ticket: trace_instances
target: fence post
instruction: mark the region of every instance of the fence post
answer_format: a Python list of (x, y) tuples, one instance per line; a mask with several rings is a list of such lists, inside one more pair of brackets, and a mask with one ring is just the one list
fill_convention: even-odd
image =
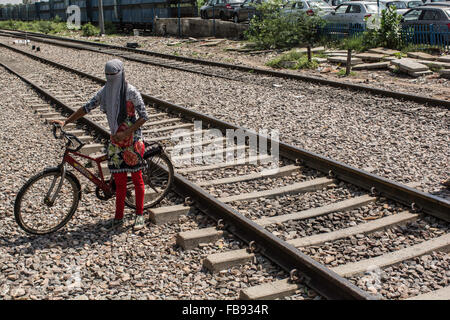
[(213, 19), (213, 36), (214, 38), (216, 34), (215, 25), (215, 5), (213, 2), (213, 13), (212, 11)]
[(351, 57), (352, 49), (348, 49), (347, 52), (347, 58), (346, 71), (346, 75), (347, 77), (350, 73), (351, 69)]
[(429, 29), (429, 37), (430, 44), (432, 47), (435, 43), (435, 38), (434, 25), (432, 24), (430, 24)]
[(179, 0), (178, 3), (178, 35), (181, 39), (181, 11), (180, 13), (181, 9), (180, 6), (181, 0)]

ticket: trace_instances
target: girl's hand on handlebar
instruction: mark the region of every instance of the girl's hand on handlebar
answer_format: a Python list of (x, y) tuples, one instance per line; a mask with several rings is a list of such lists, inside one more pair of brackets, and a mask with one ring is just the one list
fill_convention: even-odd
[(50, 123), (54, 124), (52, 123), (58, 124), (62, 127), (66, 126), (65, 125), (65, 121), (59, 120), (50, 120)]
[(119, 142), (125, 139), (130, 135), (125, 131), (121, 131), (123, 132), (118, 132), (114, 135), (112, 136), (113, 140)]

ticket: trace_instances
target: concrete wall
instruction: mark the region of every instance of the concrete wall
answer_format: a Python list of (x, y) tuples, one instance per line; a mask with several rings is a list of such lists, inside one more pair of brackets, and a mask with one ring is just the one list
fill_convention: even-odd
[[(233, 39), (238, 38), (242, 38), (244, 30), (248, 29), (248, 25), (241, 23), (237, 24), (227, 21), (222, 21), (218, 19), (215, 20), (215, 35), (214, 32), (214, 22), (212, 19), (190, 18), (181, 18), (181, 37), (207, 37), (228, 38)], [(178, 22), (178, 18), (159, 18), (155, 20), (155, 31), (157, 35), (166, 36), (164, 35), (178, 36), (179, 31)]]

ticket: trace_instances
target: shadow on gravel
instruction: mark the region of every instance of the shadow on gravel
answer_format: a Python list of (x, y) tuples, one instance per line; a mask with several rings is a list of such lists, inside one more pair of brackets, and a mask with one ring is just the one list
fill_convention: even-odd
[(430, 192), (429, 193), (429, 194), (446, 199), (446, 200), (450, 200), (450, 187), (442, 186), (440, 186), (440, 188), (441, 189)]
[(65, 249), (68, 248), (83, 248), (86, 243), (89, 247), (95, 244), (104, 244), (108, 242), (112, 243), (114, 235), (118, 235), (125, 232), (132, 228), (132, 226), (125, 226), (121, 228), (111, 230), (106, 228), (110, 220), (103, 220), (96, 223), (90, 224), (85, 224), (75, 229), (70, 228), (68, 231), (66, 228), (51, 234), (45, 235), (30, 235), (23, 232), (23, 235), (12, 239), (2, 236), (0, 238), (0, 248), (9, 248), (17, 251), (14, 253), (31, 254), (38, 250), (53, 248)]

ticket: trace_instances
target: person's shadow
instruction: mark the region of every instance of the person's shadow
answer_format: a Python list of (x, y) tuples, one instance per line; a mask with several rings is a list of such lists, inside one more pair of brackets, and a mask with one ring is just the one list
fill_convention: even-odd
[(102, 244), (108, 242), (112, 242), (113, 236), (125, 232), (133, 226), (126, 226), (115, 229), (109, 229), (108, 225), (111, 220), (103, 221), (102, 220), (95, 223), (79, 225), (79, 227), (71, 228), (66, 226), (59, 230), (53, 233), (45, 235), (34, 235), (28, 234), (23, 231), (23, 235), (12, 239), (5, 236), (0, 236), (0, 247), (5, 247), (14, 249), (15, 253), (32, 254), (37, 250), (47, 249), (57, 247), (62, 249), (69, 248), (78, 248), (82, 247), (86, 244), (92, 245), (95, 244)]

